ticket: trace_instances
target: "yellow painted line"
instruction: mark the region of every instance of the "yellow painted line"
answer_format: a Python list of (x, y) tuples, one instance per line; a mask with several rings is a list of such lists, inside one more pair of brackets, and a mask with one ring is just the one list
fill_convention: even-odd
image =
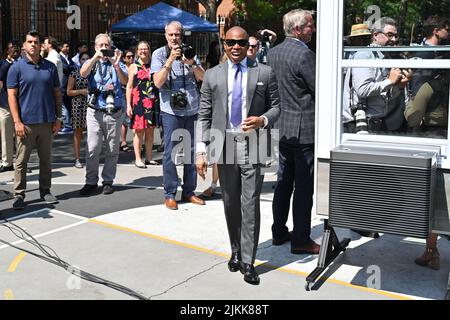
[(20, 252), (13, 261), (10, 265), (8, 269), (9, 274), (10, 273), (15, 272), (15, 271), (22, 260), (23, 260), (26, 255), (26, 253), (24, 252)]
[[(202, 252), (222, 257), (229, 258), (230, 255), (196, 246), (169, 239), (155, 235), (139, 231), (129, 228), (93, 219), (89, 219), (88, 222), (89, 222), (124, 231), (135, 234), (169, 243)], [(369, 288), (351, 284), (340, 280), (333, 279), (327, 278), (324, 282), (332, 283), (355, 289), (372, 293), (385, 296), (390, 298), (402, 300), (413, 300), (415, 299), (401, 295), (371, 288)], [(269, 269), (277, 270), (296, 275), (304, 276), (306, 278), (310, 273), (303, 272), (281, 267), (270, 265), (263, 262), (258, 262), (255, 266), (262, 265)], [(317, 281), (321, 280), (320, 277)]]
[(14, 300), (14, 295), (12, 290), (10, 289), (6, 290), (5, 289), (4, 296), (7, 301), (8, 300)]
[(215, 251), (196, 246), (165, 238), (155, 235), (143, 232), (128, 228), (100, 221), (93, 219), (89, 219), (88, 222), (94, 223), (112, 228), (117, 229), (135, 234), (154, 239), (162, 241), (168, 243), (199, 251), (206, 253), (223, 257), (228, 258), (231, 256), (229, 255)]

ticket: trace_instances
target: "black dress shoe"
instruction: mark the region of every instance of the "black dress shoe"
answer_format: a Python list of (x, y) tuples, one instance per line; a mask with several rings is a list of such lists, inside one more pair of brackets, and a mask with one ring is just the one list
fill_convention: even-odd
[(273, 236), (272, 245), (276, 246), (280, 246), (289, 241), (292, 239), (292, 231), (287, 233), (282, 237), (278, 238), (274, 238)]
[(354, 232), (357, 233), (362, 236), (365, 237), (367, 237), (375, 239), (379, 238), (379, 233), (375, 232), (367, 231), (358, 230), (350, 229)]
[(14, 171), (14, 169), (13, 165), (9, 166), (2, 166), (4, 165), (0, 166), (0, 172), (13, 171)]
[(251, 264), (242, 263), (240, 271), (244, 276), (244, 281), (250, 284), (255, 285), (259, 285), (260, 281), (260, 279), (253, 265)]
[(236, 272), (240, 270), (240, 264), (241, 266), (240, 258), (240, 254), (237, 252), (233, 252), (230, 259), (228, 263), (228, 268), (230, 272)]

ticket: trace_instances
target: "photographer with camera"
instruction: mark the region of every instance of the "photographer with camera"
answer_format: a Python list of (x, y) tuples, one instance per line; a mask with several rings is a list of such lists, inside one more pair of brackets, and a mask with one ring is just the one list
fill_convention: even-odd
[(271, 30), (267, 29), (262, 29), (257, 32), (258, 46), (259, 44), (258, 51), (258, 52), (256, 56), (256, 60), (260, 63), (267, 64), (267, 55), (269, 50), (274, 44), (276, 42), (277, 36), (275, 32)]
[(121, 50), (111, 50), (111, 40), (108, 34), (98, 34), (95, 40), (95, 48), (96, 52), (92, 59), (85, 62), (81, 68), (80, 73), (82, 77), (89, 79), (88, 84), (88, 97), (87, 95), (88, 108), (86, 116), (87, 136), (86, 169), (86, 185), (80, 190), (80, 194), (85, 196), (93, 194), (97, 192), (98, 174), (101, 149), (104, 141), (106, 142), (105, 161), (102, 173), (103, 194), (109, 194), (113, 193), (112, 184), (116, 174), (117, 163), (119, 155), (120, 135), (120, 129), (123, 119), (122, 105), (123, 101), (123, 96), (122, 85), (126, 85), (127, 81), (126, 71), (120, 66)]
[[(199, 92), (197, 82), (203, 81), (204, 71), (197, 57), (193, 48), (182, 43), (183, 27), (179, 21), (172, 21), (165, 26), (165, 34), (167, 45), (154, 51), (152, 56), (151, 69), (154, 74), (154, 84), (159, 88), (160, 98), (161, 119), (164, 132), (164, 140), (165, 146), (163, 160), (163, 177), (165, 204), (168, 209), (177, 210), (178, 208), (175, 198), (178, 185), (178, 176), (175, 163), (172, 159), (172, 151), (183, 138), (188, 138), (191, 142), (191, 150), (184, 150), (185, 156), (191, 155), (184, 164), (184, 168), (182, 200), (196, 204), (203, 205), (204, 201), (193, 194), (197, 183), (196, 167), (194, 161), (194, 126), (199, 109)], [(172, 133), (179, 128), (189, 132), (190, 137), (182, 137), (173, 142)]]
[[(405, 121), (403, 113), (407, 96), (406, 87), (412, 78), (412, 71), (398, 68), (351, 68), (346, 73), (344, 82), (343, 105), (343, 114), (344, 132), (355, 133), (388, 134), (394, 132), (400, 132), (405, 129)], [(371, 31), (371, 43), (368, 47), (374, 47), (374, 51), (356, 51), (350, 59), (386, 59), (384, 52), (379, 51), (380, 47), (396, 46), (398, 42), (397, 22), (387, 16), (378, 20), (374, 25)]]

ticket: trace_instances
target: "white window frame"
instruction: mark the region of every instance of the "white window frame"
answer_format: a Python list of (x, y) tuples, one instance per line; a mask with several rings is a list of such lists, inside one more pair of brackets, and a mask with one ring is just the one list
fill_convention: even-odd
[[(343, 36), (344, 0), (331, 1), (319, 0), (318, 5), (317, 49), (316, 110), (316, 142), (317, 158), (329, 159), (329, 151), (340, 144), (353, 141), (363, 141), (369, 143), (382, 142), (399, 144), (437, 146), (441, 147), (442, 161), (438, 164), (443, 168), (450, 169), (450, 131), (449, 129), (447, 139), (437, 139), (421, 137), (386, 135), (372, 135), (342, 134), (342, 115), (343, 77), (343, 69), (347, 67), (372, 67), (391, 68), (395, 67), (417, 69), (450, 69), (450, 60), (417, 59), (401, 60), (392, 59), (380, 60), (359, 60), (343, 59)], [(423, 49), (411, 46), (410, 51), (423, 51)], [(336, 27), (330, 29), (330, 24)], [(402, 50), (400, 47), (397, 51)]]

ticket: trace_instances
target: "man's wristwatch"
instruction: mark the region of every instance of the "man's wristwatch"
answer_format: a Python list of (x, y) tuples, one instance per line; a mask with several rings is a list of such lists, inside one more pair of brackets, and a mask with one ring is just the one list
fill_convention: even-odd
[(198, 65), (195, 61), (191, 66), (192, 69), (194, 69), (198, 67)]
[(58, 121), (63, 122), (63, 118), (61, 117), (56, 117), (56, 120), (60, 120)]

